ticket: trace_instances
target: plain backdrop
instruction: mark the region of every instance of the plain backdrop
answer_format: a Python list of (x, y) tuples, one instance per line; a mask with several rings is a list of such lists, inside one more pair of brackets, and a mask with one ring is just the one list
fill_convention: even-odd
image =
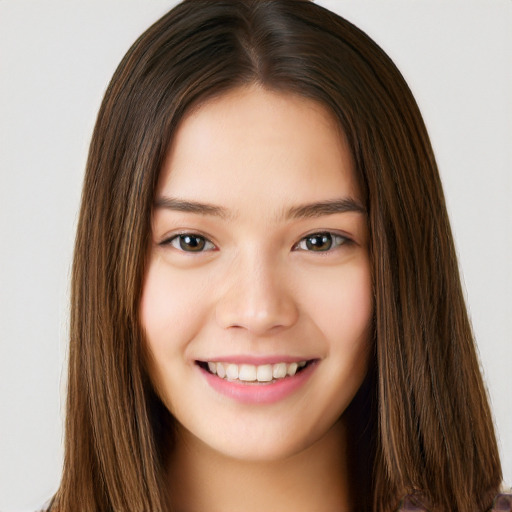
[[(74, 235), (87, 150), (98, 107), (110, 77), (123, 54), (142, 31), (176, 3), (170, 0), (0, 0), (0, 508), (3, 512), (32, 511), (42, 504), (58, 487), (62, 457), (62, 428), (66, 373), (69, 275)], [(498, 430), (506, 483), (512, 485), (512, 178), (512, 0), (318, 0), (320, 4), (337, 11), (371, 35), (394, 59), (416, 96), (431, 136), (445, 189), (475, 334)]]

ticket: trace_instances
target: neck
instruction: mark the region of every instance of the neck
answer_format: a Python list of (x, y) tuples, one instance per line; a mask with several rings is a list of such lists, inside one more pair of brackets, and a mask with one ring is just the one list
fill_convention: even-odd
[(282, 460), (262, 461), (247, 461), (228, 457), (212, 449), (183, 429), (179, 432), (177, 445), (170, 462), (168, 471), (173, 507), (180, 512), (204, 510), (228, 512), (260, 512), (264, 510), (293, 510), (297, 512), (331, 512), (335, 510), (342, 512), (350, 510), (346, 448), (346, 430), (341, 419), (315, 444), (300, 452)]

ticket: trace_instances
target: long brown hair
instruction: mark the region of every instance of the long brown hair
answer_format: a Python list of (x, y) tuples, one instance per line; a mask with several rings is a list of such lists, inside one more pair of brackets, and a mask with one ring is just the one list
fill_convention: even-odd
[(103, 100), (92, 139), (85, 178), (73, 265), (71, 328), (64, 469), (61, 486), (53, 502), (59, 511), (165, 511), (172, 502), (163, 480), (165, 462), (173, 445), (173, 419), (152, 390), (145, 364), (144, 337), (137, 317), (144, 275), (155, 187), (169, 142), (184, 114), (204, 101), (243, 84), (257, 83), (271, 90), (295, 93), (324, 104), (338, 120), (350, 143), (368, 212), (375, 305), (373, 363), (367, 381), (346, 414), (366, 421), (366, 430), (354, 440), (354, 466), (362, 467), (358, 510), (395, 510), (402, 496), (418, 490), (433, 511), (482, 511), (490, 507), (501, 483), (501, 470), (492, 421), (461, 288), (455, 252), (437, 167), (423, 121), (409, 88), (389, 57), (364, 33), (345, 20), (323, 8), (303, 0), (186, 0), (150, 27), (130, 48), (114, 75)]

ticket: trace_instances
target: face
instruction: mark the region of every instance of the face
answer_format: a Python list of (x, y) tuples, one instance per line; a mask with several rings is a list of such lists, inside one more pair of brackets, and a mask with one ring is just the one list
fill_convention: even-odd
[(248, 460), (279, 459), (302, 451), (323, 437), (339, 419), (361, 384), (367, 371), (372, 301), (366, 217), (354, 175), (354, 166), (344, 135), (330, 114), (315, 102), (296, 96), (266, 91), (256, 87), (238, 89), (204, 104), (182, 121), (167, 155), (157, 190), (152, 225), (152, 242), (140, 310), (151, 359), (150, 375), (158, 394), (177, 420), (184, 435), (225, 455)]

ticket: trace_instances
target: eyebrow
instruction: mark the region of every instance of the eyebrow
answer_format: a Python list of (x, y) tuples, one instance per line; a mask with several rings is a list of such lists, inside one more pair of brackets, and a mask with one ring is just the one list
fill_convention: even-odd
[(230, 216), (227, 209), (222, 207), (206, 203), (199, 202), (167, 197), (161, 197), (156, 199), (153, 207), (160, 209), (167, 209), (177, 211), (193, 213), (204, 215), (211, 215), (225, 218)]
[[(292, 207), (285, 211), (283, 218), (288, 219), (292, 219), (311, 218), (341, 213), (352, 212), (366, 214), (366, 210), (362, 204), (350, 197), (310, 203)], [(200, 202), (168, 197), (161, 197), (156, 199), (154, 207), (160, 209), (167, 209), (177, 211), (206, 215), (210, 215), (225, 218), (234, 218), (227, 208), (219, 206)]]
[(289, 209), (285, 214), (285, 218), (299, 219), (300, 218), (311, 218), (340, 213), (353, 212), (364, 214), (366, 214), (366, 210), (364, 206), (353, 198), (347, 197), (342, 199), (329, 200), (302, 205), (296, 206)]

